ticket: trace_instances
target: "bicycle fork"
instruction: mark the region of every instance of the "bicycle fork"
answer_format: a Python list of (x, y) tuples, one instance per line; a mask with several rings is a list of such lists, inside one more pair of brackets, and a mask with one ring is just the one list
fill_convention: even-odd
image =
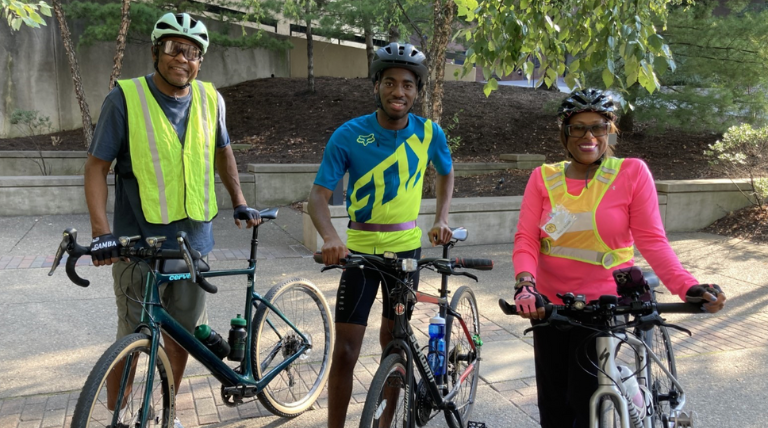
[(630, 341), (625, 333), (616, 333), (612, 334), (602, 333), (596, 337), (596, 348), (598, 352), (598, 388), (590, 399), (590, 419), (592, 428), (598, 428), (600, 420), (608, 417), (613, 418), (614, 408), (603, 404), (603, 399), (607, 397), (615, 408), (619, 416), (621, 428), (643, 428), (643, 417), (635, 406), (627, 404), (632, 402), (632, 398), (628, 394), (621, 379), (621, 375), (616, 364), (616, 355), (617, 345), (623, 341)]

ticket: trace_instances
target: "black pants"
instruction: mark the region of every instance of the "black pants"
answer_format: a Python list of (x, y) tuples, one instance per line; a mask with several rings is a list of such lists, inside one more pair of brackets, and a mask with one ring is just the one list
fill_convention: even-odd
[(545, 428), (580, 428), (589, 426), (589, 399), (597, 388), (595, 339), (590, 337), (594, 331), (576, 327), (566, 330), (561, 330), (556, 327), (539, 327), (534, 330), (534, 343), (536, 378), (541, 426)]

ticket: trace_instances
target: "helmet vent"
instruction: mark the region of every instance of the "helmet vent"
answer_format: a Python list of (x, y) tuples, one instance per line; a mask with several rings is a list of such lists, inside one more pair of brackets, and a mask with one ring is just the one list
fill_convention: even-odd
[(158, 22), (156, 26), (157, 29), (165, 30), (166, 29), (174, 29), (170, 25), (164, 22)]

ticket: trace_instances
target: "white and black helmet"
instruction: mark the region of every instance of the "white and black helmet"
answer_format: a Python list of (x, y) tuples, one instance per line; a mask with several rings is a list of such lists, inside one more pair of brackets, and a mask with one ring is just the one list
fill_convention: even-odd
[(418, 89), (421, 90), (428, 73), (428, 69), (425, 63), (426, 59), (425, 55), (410, 44), (401, 44), (393, 42), (386, 46), (379, 48), (376, 52), (370, 70), (370, 76), (374, 84), (378, 81), (382, 71), (391, 68), (404, 68), (413, 72), (417, 77)]
[(200, 47), (202, 54), (206, 53), (209, 43), (209, 39), (206, 26), (200, 21), (193, 18), (188, 13), (167, 13), (160, 18), (155, 25), (151, 36), (151, 40), (153, 45), (157, 44), (162, 37), (175, 36), (186, 38), (194, 42)]
[(557, 112), (558, 117), (564, 125), (569, 118), (575, 114), (583, 112), (595, 112), (603, 115), (613, 122), (616, 118), (615, 111), (616, 108), (613, 101), (609, 95), (600, 90), (594, 89), (582, 89), (573, 92), (562, 102)]

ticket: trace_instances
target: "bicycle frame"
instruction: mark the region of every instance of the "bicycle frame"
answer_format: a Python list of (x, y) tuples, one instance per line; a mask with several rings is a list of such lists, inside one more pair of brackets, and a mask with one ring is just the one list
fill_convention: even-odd
[[(632, 348), (635, 356), (635, 369), (638, 382), (645, 381), (646, 386), (650, 380), (645, 377), (645, 364), (655, 364), (659, 366), (667, 377), (676, 387), (679, 395), (677, 405), (669, 412), (674, 415), (679, 414), (685, 404), (685, 393), (683, 387), (645, 342), (635, 335), (624, 332), (610, 333), (600, 333), (596, 338), (596, 347), (599, 363), (599, 368), (597, 373), (598, 387), (590, 399), (590, 425), (594, 428), (598, 428), (601, 400), (606, 397), (610, 399), (620, 415), (621, 428), (631, 428), (636, 425), (630, 423), (627, 393), (621, 380), (621, 376), (616, 363), (616, 351), (620, 343), (626, 343)], [(642, 428), (653, 428), (653, 419), (646, 416), (642, 421)]]
[[(450, 308), (447, 297), (447, 275), (442, 275), (440, 295), (436, 296), (417, 291), (413, 291), (401, 284), (394, 289), (389, 297), (393, 299), (395, 310), (395, 321), (393, 331), (393, 339), (385, 348), (382, 355), (386, 356), (399, 350), (404, 352), (408, 363), (406, 367), (406, 379), (413, 379), (413, 361), (421, 376), (426, 382), (430, 397), (438, 409), (445, 409), (447, 404), (451, 402), (470, 373), (475, 369), (477, 358), (468, 365), (451, 391), (444, 395), (447, 372), (438, 378), (435, 377), (413, 331), (407, 318), (407, 308), (409, 293), (415, 293), (416, 302), (438, 305), (440, 314), (443, 318), (448, 313), (453, 316), (459, 321), (475, 356), (477, 356), (477, 348), (464, 320), (459, 313)], [(413, 426), (415, 419), (414, 415), (415, 407), (411, 402), (413, 391), (407, 387), (405, 401), (408, 418), (408, 426)], [(444, 259), (448, 257), (448, 248), (444, 246), (443, 255)], [(458, 408), (453, 408), (456, 417), (459, 421)], [(414, 358), (415, 354), (419, 358)]]
[[(179, 274), (164, 274), (159, 272), (160, 261), (156, 259), (154, 269), (147, 273), (144, 290), (144, 297), (141, 324), (137, 327), (136, 332), (148, 329), (150, 333), (151, 343), (149, 366), (154, 366), (159, 345), (159, 332), (163, 331), (209, 370), (214, 377), (226, 387), (244, 388), (249, 387), (255, 388), (257, 393), (261, 391), (284, 369), (303, 354), (311, 345), (306, 336), (278, 309), (254, 290), (256, 262), (255, 254), (258, 243), (258, 228), (254, 228), (249, 265), (247, 269), (218, 270), (199, 274), (205, 278), (229, 276), (247, 275), (248, 283), (244, 313), (247, 332), (245, 354), (241, 366), (242, 373), (237, 372), (218, 357), (184, 328), (163, 308), (159, 295), (159, 286), (169, 282), (179, 280)], [(263, 375), (260, 380), (255, 379), (252, 364), (252, 349), (253, 309), (263, 304), (278, 316), (294, 331), (301, 337), (302, 343), (297, 352)], [(122, 399), (123, 384), (128, 380), (130, 364), (126, 364), (121, 383), (119, 403)], [(144, 401), (150, 403), (152, 391), (148, 388), (145, 392)], [(149, 371), (147, 383), (152, 385), (154, 372)], [(146, 423), (147, 411), (142, 410), (142, 424)], [(271, 322), (267, 321), (271, 328), (275, 329)], [(273, 357), (278, 348), (271, 353)], [(275, 330), (276, 335), (282, 336)]]

